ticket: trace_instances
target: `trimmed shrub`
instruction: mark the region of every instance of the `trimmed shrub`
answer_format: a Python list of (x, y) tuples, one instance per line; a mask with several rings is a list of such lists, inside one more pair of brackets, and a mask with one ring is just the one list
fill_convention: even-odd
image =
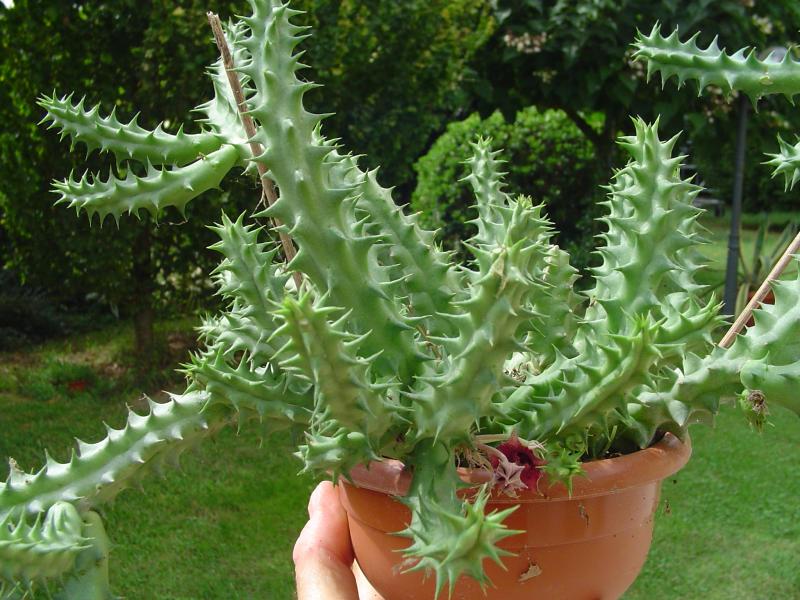
[(463, 161), (471, 155), (470, 143), (480, 136), (492, 138), (494, 148), (503, 149), (502, 157), (511, 166), (507, 177), (509, 193), (530, 195), (536, 202), (545, 202), (549, 216), (560, 231), (558, 243), (570, 252), (578, 268), (587, 266), (597, 230), (592, 218), (598, 213), (596, 203), (605, 195), (598, 185), (600, 170), (593, 146), (563, 112), (555, 110), (540, 111), (532, 106), (517, 113), (514, 123), (508, 123), (499, 111), (482, 120), (477, 113), (460, 122), (451, 123), (425, 156), (414, 165), (418, 176), (418, 184), (411, 201), (413, 209), (421, 212), (421, 219), (426, 225), (438, 227), (445, 247), (460, 251), (460, 241), (468, 238), (475, 232), (469, 220), (475, 217), (472, 194), (469, 184), (463, 181), (454, 186), (453, 182), (467, 175), (467, 168)]

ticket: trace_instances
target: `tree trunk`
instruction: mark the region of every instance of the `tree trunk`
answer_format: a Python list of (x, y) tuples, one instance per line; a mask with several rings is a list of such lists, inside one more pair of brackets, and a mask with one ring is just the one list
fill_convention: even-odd
[(598, 166), (604, 169), (607, 173), (613, 170), (616, 157), (616, 151), (617, 147), (616, 143), (617, 127), (618, 120), (617, 115), (606, 113), (602, 131), (596, 131), (577, 111), (570, 107), (563, 105), (559, 107), (573, 122), (589, 141), (593, 144), (597, 157), (597, 162)]
[(618, 120), (616, 115), (612, 114), (606, 114), (603, 130), (600, 137), (600, 144), (595, 146), (605, 162), (604, 166), (608, 174), (613, 170), (615, 165), (617, 150), (617, 128)]
[(154, 356), (154, 319), (153, 294), (155, 287), (155, 280), (151, 253), (152, 249), (152, 234), (150, 228), (151, 224), (145, 221), (140, 224), (138, 233), (133, 244), (133, 263), (132, 267), (133, 283), (131, 305), (133, 310), (134, 332), (135, 336), (134, 349), (137, 361), (141, 367), (153, 361)]

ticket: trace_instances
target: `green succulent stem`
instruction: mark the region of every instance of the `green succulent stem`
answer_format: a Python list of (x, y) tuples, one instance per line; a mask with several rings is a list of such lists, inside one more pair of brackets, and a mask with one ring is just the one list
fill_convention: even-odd
[(627, 411), (631, 418), (624, 436), (631, 439), (640, 447), (648, 445), (658, 431), (668, 431), (684, 439), (689, 425), (696, 423), (711, 423), (720, 406), (721, 399), (734, 397), (741, 387), (740, 376), (742, 361), (729, 358), (725, 350), (717, 349), (703, 359), (692, 353), (685, 357), (682, 367), (664, 374), (667, 383), (657, 386), (644, 386), (637, 393), (634, 401), (628, 402)]
[(315, 393), (315, 411), (324, 411), (346, 428), (363, 433), (372, 438), (380, 439), (392, 424), (391, 401), (383, 399), (393, 384), (371, 383), (370, 370), (370, 360), (360, 357), (356, 349), (363, 341), (363, 337), (355, 337), (339, 329), (336, 323), (329, 323), (328, 317), (341, 311), (318, 303), (312, 306), (311, 297), (307, 294), (296, 300), (287, 298), (278, 314), (285, 324), (277, 333), (283, 333), (289, 340), (282, 352), (290, 357), (280, 364), (285, 369), (296, 369), (313, 382)]
[(798, 180), (800, 180), (800, 141), (792, 145), (786, 142), (778, 135), (779, 152), (774, 154), (767, 154), (771, 159), (765, 163), (774, 167), (773, 176), (783, 175), (785, 180), (785, 190), (793, 189)]
[(111, 591), (109, 579), (109, 556), (111, 545), (104, 528), (101, 517), (95, 511), (90, 511), (84, 515), (83, 532), (91, 542), (78, 556), (74, 569), (57, 598), (64, 600), (70, 600), (77, 597), (83, 600), (113, 600), (117, 598)]
[(83, 535), (81, 518), (75, 507), (67, 502), (60, 501), (51, 506), (43, 518), (43, 513), (38, 514), (33, 524), (29, 525), (24, 515), (17, 518), (9, 512), (0, 518), (0, 581), (12, 582), (16, 580), (34, 581), (63, 576), (74, 568), (76, 559), (90, 544), (90, 540)]
[(260, 421), (266, 420), (276, 429), (296, 424), (307, 425), (311, 418), (312, 398), (305, 387), (292, 386), (288, 377), (283, 374), (276, 374), (267, 367), (254, 369), (245, 361), (241, 361), (236, 367), (231, 366), (223, 353), (212, 349), (211, 356), (197, 356), (187, 370), (197, 387), (209, 393), (211, 403), (218, 403), (232, 407), (240, 421), (245, 419), (256, 418)]
[(119, 163), (130, 159), (155, 165), (168, 164), (185, 165), (214, 152), (222, 146), (223, 141), (213, 132), (186, 134), (182, 128), (175, 134), (166, 133), (160, 125), (153, 130), (148, 130), (141, 127), (136, 116), (126, 124), (118, 120), (114, 111), (108, 116), (101, 116), (99, 104), (87, 110), (84, 97), (73, 104), (71, 95), (59, 99), (55, 94), (40, 98), (39, 105), (48, 112), (43, 122), (51, 122), (50, 128), (58, 128), (62, 137), (70, 137), (73, 145), (77, 142), (85, 144), (88, 153), (94, 150), (113, 153)]
[(158, 169), (148, 162), (145, 175), (137, 176), (134, 170), (129, 169), (125, 177), (121, 178), (109, 173), (105, 181), (99, 176), (83, 175), (79, 181), (71, 177), (55, 184), (54, 189), (61, 195), (57, 203), (63, 203), (79, 212), (83, 209), (91, 220), (98, 214), (101, 224), (109, 214), (117, 221), (124, 214), (139, 216), (140, 211), (144, 210), (157, 218), (166, 207), (175, 207), (184, 215), (186, 205), (201, 194), (212, 189), (218, 189), (223, 178), (236, 163), (240, 153), (236, 147), (227, 145), (188, 165), (181, 167)]
[(680, 41), (677, 28), (667, 37), (662, 36), (660, 24), (656, 24), (648, 35), (639, 32), (634, 43), (636, 57), (647, 61), (648, 78), (657, 72), (661, 74), (664, 83), (675, 75), (680, 87), (688, 80), (697, 81), (700, 94), (706, 86), (716, 85), (726, 92), (737, 90), (745, 93), (754, 101), (767, 94), (783, 94), (791, 101), (800, 90), (800, 63), (791, 57), (791, 53), (786, 53), (781, 61), (776, 61), (771, 55), (762, 60), (752, 48), (744, 48), (730, 54), (719, 48), (716, 37), (706, 49), (700, 49), (696, 43), (699, 32), (685, 42)]
[(24, 514), (36, 514), (47, 510), (56, 503), (65, 501), (75, 504), (83, 512), (115, 497), (121, 490), (135, 483), (149, 471), (160, 469), (166, 460), (175, 458), (186, 448), (219, 428), (226, 422), (227, 412), (223, 410), (205, 410), (209, 402), (209, 395), (203, 391), (180, 396), (173, 396), (167, 403), (150, 402), (150, 412), (144, 416), (129, 411), (126, 425), (120, 430), (107, 427), (108, 433), (104, 439), (95, 443), (77, 442), (77, 448), (67, 463), (60, 463), (49, 457), (44, 467), (36, 473), (27, 473), (17, 469), (12, 469), (5, 483), (0, 483), (0, 517), (18, 518)]
[(411, 489), (402, 500), (411, 510), (412, 521), (402, 535), (412, 538), (412, 544), (404, 551), (411, 565), (408, 570), (436, 573), (436, 598), (446, 585), (451, 596), (456, 581), (462, 573), (467, 573), (484, 586), (490, 583), (483, 570), (482, 563), (487, 558), (500, 564), (502, 557), (511, 554), (497, 547), (499, 541), (522, 532), (507, 529), (502, 523), (517, 507), (487, 514), (484, 509), (489, 495), (487, 488), (481, 488), (470, 501), (457, 497), (456, 490), (463, 486), (454, 468), (452, 450), (442, 443), (427, 441), (417, 445), (408, 463), (414, 467), (414, 477)]
[(277, 247), (268, 248), (268, 243), (260, 241), (261, 228), (244, 222), (244, 213), (234, 223), (223, 212), (221, 223), (210, 228), (219, 235), (220, 241), (210, 247), (225, 257), (213, 273), (218, 287), (218, 294), (229, 302), (229, 307), (204, 332), (211, 346), (219, 347), (227, 357), (243, 350), (255, 366), (263, 367), (274, 358), (279, 348), (285, 342), (274, 336), (279, 326), (272, 314), (283, 299), (289, 276), (279, 268), (276, 258)]
[(389, 289), (398, 297), (408, 299), (409, 315), (415, 321), (421, 321), (427, 334), (431, 336), (437, 336), (448, 333), (452, 328), (444, 315), (451, 310), (451, 302), (459, 286), (459, 276), (452, 266), (449, 255), (439, 249), (433, 232), (424, 229), (420, 226), (416, 215), (407, 216), (395, 203), (390, 190), (379, 185), (376, 170), (359, 175), (357, 186), (358, 193), (356, 206), (369, 220), (367, 225), (369, 232), (379, 236), (390, 250), (387, 262), (396, 265), (397, 270), (388, 276), (394, 282)]
[(499, 218), (496, 241), (471, 247), (478, 265), (468, 299), (459, 303), (462, 313), (453, 316), (459, 336), (439, 340), (452, 358), (433, 364), (421, 379), (427, 386), (425, 390), (412, 395), (418, 407), (416, 413), (418, 436), (448, 439), (466, 439), (479, 419), (493, 413), (492, 398), (506, 381), (504, 366), (509, 354), (521, 348), (519, 330), (534, 316), (532, 298), (545, 285), (533, 279), (534, 264), (543, 261), (546, 249), (541, 241), (549, 229), (549, 223), (541, 217), (541, 207), (533, 207), (528, 199), (523, 198), (507, 207), (496, 206), (494, 210)]
[[(635, 58), (646, 61), (648, 79), (655, 73), (661, 73), (662, 88), (671, 77), (676, 77), (679, 88), (688, 80), (696, 81), (700, 93), (709, 85), (719, 86), (725, 92), (742, 91), (755, 103), (763, 96), (771, 94), (781, 94), (794, 104), (794, 96), (800, 92), (800, 62), (792, 57), (792, 52), (786, 52), (782, 60), (776, 61), (771, 54), (762, 60), (758, 58), (755, 49), (741, 49), (731, 55), (719, 48), (716, 38), (706, 49), (700, 49), (696, 43), (697, 34), (685, 42), (680, 41), (677, 28), (667, 37), (662, 36), (657, 23), (648, 36), (638, 32), (635, 44)], [(798, 166), (798, 147), (789, 145), (779, 138), (779, 153), (767, 155), (772, 158), (766, 163), (774, 167), (773, 176), (784, 175), (787, 189), (793, 188), (800, 177)]]
[(365, 357), (380, 354), (377, 360), (384, 372), (398, 372), (403, 381), (409, 382), (418, 369), (418, 357), (425, 349), (414, 341), (413, 327), (407, 320), (401, 303), (388, 292), (391, 268), (377, 264), (372, 247), (383, 242), (380, 234), (367, 231), (364, 223), (355, 219), (355, 207), (358, 193), (355, 186), (334, 187), (331, 183), (331, 172), (334, 167), (328, 158), (333, 149), (332, 145), (319, 139), (315, 132), (323, 117), (305, 111), (302, 97), (316, 86), (298, 79), (297, 72), (304, 67), (293, 50), (305, 36), (304, 28), (293, 25), (289, 19), (298, 12), (279, 2), (252, 2), (253, 16), (245, 19), (250, 33), (241, 43), (251, 56), (239, 70), (252, 81), (256, 91), (248, 100), (249, 112), (262, 126), (254, 139), (266, 149), (256, 160), (267, 167), (269, 176), (281, 191), (280, 199), (264, 213), (285, 224), (287, 233), (299, 244), (299, 250), (289, 268), (304, 272), (319, 290), (329, 296), (331, 305), (352, 311), (350, 319), (359, 333), (371, 332), (362, 346)]

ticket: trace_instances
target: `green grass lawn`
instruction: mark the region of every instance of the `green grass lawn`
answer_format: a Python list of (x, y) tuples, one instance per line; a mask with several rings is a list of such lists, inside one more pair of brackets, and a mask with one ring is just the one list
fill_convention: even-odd
[[(129, 599), (289, 598), (293, 596), (292, 544), (306, 520), (305, 504), (315, 482), (308, 476), (296, 476), (302, 464), (291, 455), (297, 443), (288, 432), (279, 432), (268, 437), (254, 424), (239, 431), (224, 429), (215, 439), (181, 458), (182, 470), (165, 473), (167, 477), (146, 479), (143, 490), (127, 490), (102, 511), (113, 546), (111, 557), (113, 591)], [(118, 428), (124, 423), (126, 403), (142, 413), (147, 405), (139, 393), (126, 390), (116, 391), (108, 380), (97, 388), (111, 390), (106, 397), (90, 391), (76, 395), (61, 394), (49, 399), (31, 397), (23, 393), (56, 356), (71, 364), (93, 365), (103, 383), (101, 362), (114, 361), (131, 332), (121, 329), (54, 344), (26, 356), (0, 355), (0, 479), (8, 475), (4, 457), (11, 456), (27, 470), (41, 465), (45, 445), (55, 458), (65, 461), (75, 436), (91, 442), (104, 435), (103, 420)], [(177, 325), (184, 331), (186, 321)]]
[(653, 546), (642, 573), (624, 600), (698, 599), (777, 600), (800, 598), (800, 424), (796, 416), (783, 411), (772, 415), (774, 425), (761, 434), (751, 432), (736, 409), (723, 409), (714, 430), (699, 426), (692, 429), (693, 455), (687, 467), (674, 478), (664, 482), (661, 507), (656, 522)]
[[(297, 477), (300, 463), (291, 455), (296, 441), (285, 431), (263, 440), (258, 427), (245, 426), (242, 431), (224, 430), (216, 440), (183, 457), (183, 469), (145, 482), (144, 491), (128, 490), (103, 511), (112, 543), (112, 582), (115, 592), (131, 599), (249, 598), (288, 599), (293, 597), (291, 547), (306, 518), (305, 505), (314, 483), (310, 477)], [(774, 425), (761, 434), (752, 433), (735, 409), (723, 410), (716, 428), (693, 428), (694, 455), (688, 466), (664, 487), (652, 551), (643, 572), (624, 600), (727, 599), (800, 599), (800, 420), (782, 411), (771, 416)], [(166, 380), (161, 372), (149, 381), (126, 376), (124, 349), (130, 342), (130, 329), (121, 326), (55, 343), (23, 355), (0, 355), (0, 461), (11, 455), (28, 470), (41, 465), (45, 444), (54, 456), (64, 461), (74, 435), (91, 442), (103, 435), (103, 420), (120, 427), (127, 403), (140, 410), (145, 406), (135, 386)], [(705, 220), (712, 233), (712, 268), (719, 270), (724, 260), (724, 222)], [(94, 374), (90, 389), (72, 394), (61, 379), (85, 373), (75, 365), (88, 367)], [(162, 332), (188, 330), (192, 321), (162, 323)], [(755, 233), (744, 231), (744, 244), (751, 244)], [(171, 359), (176, 363), (185, 359), (177, 349)], [(0, 478), (8, 469), (0, 463)]]
[[(165, 479), (153, 478), (144, 482), (143, 490), (126, 490), (103, 512), (113, 545), (111, 556), (112, 585), (115, 592), (129, 599), (262, 598), (291, 598), (293, 593), (291, 547), (305, 520), (305, 502), (314, 484), (310, 478), (296, 476), (300, 463), (291, 456), (293, 446), (287, 434), (278, 434), (262, 444), (258, 430), (246, 429), (238, 433), (225, 429), (217, 439), (182, 457), (182, 471), (167, 472)], [(122, 425), (121, 397), (106, 405), (89, 400), (68, 403), (44, 403), (2, 394), (0, 408), (3, 412), (0, 454), (18, 457), (41, 456), (45, 438), (49, 449), (59, 449), (62, 460), (71, 435), (94, 440), (100, 436), (102, 418), (115, 426)], [(40, 460), (19, 460), (20, 464), (29, 467), (38, 465)]]

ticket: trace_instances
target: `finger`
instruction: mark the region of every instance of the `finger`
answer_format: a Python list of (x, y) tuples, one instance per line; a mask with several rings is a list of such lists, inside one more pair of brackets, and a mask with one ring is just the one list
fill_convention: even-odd
[(346, 514), (339, 501), (338, 493), (330, 482), (322, 482), (312, 493), (309, 503), (309, 520), (297, 540), (293, 554), (297, 582), (298, 600), (358, 600), (358, 592), (351, 568), (353, 557)]
[(297, 600), (359, 600), (358, 590), (353, 574), (348, 567), (323, 549), (296, 564), (295, 570), (297, 586)]
[(326, 481), (319, 484), (310, 497), (308, 508), (309, 512), (309, 520), (296, 542), (293, 555), (295, 562), (303, 559), (305, 555), (316, 552), (321, 549), (325, 549), (349, 568), (353, 561), (353, 553), (346, 513), (339, 500), (338, 492), (331, 482)]

